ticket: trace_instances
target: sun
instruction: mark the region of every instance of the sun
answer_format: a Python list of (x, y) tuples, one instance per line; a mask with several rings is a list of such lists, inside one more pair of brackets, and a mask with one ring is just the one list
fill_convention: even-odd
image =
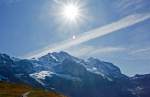
[(76, 35), (79, 31), (82, 26), (83, 25), (84, 25), (87, 20), (88, 20), (90, 15), (87, 13), (89, 13), (87, 5), (87, 2), (84, 2), (84, 0), (57, 0), (60, 2), (56, 2), (53, 7), (52, 5), (51, 11), (52, 10), (50, 14), (54, 15), (54, 20), (57, 26), (59, 31), (66, 33), (72, 33), (72, 37), (70, 37), (74, 40), (78, 39), (77, 38)]
[(82, 11), (79, 4), (73, 2), (69, 2), (64, 4), (63, 5), (61, 8), (61, 15), (63, 18), (64, 19), (68, 21), (69, 22), (75, 22), (79, 19), (80, 19), (82, 14), (81, 11)]
[(68, 4), (66, 5), (65, 5), (62, 11), (62, 15), (65, 16), (63, 17), (71, 21), (73, 21), (77, 19), (78, 17), (79, 19), (80, 11), (79, 7), (73, 4)]
[(49, 14), (53, 14), (54, 16), (55, 18), (56, 16), (56, 23), (60, 23), (60, 25), (65, 26), (78, 26), (79, 24), (83, 24), (85, 21), (86, 20), (88, 19), (87, 15), (88, 13), (87, 6), (85, 5), (88, 5), (84, 2), (80, 0), (58, 0), (59, 2), (60, 3), (55, 3), (57, 4), (53, 6), (51, 10), (53, 11)]

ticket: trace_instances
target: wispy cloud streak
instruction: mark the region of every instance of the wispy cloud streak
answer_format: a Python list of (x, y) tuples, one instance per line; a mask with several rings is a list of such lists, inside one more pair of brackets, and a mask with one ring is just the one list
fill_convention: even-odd
[(104, 47), (98, 46), (87, 45), (84, 45), (80, 46), (76, 46), (75, 48), (71, 48), (66, 51), (68, 52), (74, 56), (81, 57), (89, 57), (97, 55), (104, 55), (102, 56), (106, 55), (111, 54), (111, 55), (115, 53), (120, 53), (118, 52), (126, 51), (126, 48), (114, 46), (102, 46)]
[(35, 52), (28, 55), (27, 56), (26, 58), (36, 58), (44, 55), (50, 52), (64, 50), (76, 45), (83, 43), (96, 38), (101, 37), (103, 36), (114, 32), (120, 30), (131, 26), (144, 21), (150, 18), (150, 14), (132, 14), (134, 15), (130, 15), (124, 18), (107, 25), (98, 28), (90, 31), (78, 36), (75, 40), (73, 40), (69, 39), (60, 43), (55, 43), (57, 44), (52, 45), (40, 50)]
[(142, 48), (144, 49), (140, 49), (132, 51), (131, 54), (135, 54), (147, 52), (150, 52), (150, 48)]

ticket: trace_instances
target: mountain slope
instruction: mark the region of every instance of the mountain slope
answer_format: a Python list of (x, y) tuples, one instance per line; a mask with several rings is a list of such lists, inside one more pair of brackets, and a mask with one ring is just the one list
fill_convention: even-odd
[(25, 93), (29, 92), (28, 97), (66, 97), (62, 95), (54, 92), (47, 92), (40, 89), (33, 88), (29, 86), (20, 84), (15, 84), (3, 82), (0, 82), (0, 97), (20, 97)]

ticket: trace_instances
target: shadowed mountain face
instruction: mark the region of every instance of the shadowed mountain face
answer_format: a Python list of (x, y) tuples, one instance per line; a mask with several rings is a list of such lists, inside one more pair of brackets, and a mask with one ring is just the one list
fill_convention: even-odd
[(150, 95), (150, 74), (147, 74), (143, 75), (135, 75), (135, 76), (131, 78), (131, 80), (134, 84), (136, 88), (135, 87), (135, 91), (139, 96), (140, 97), (149, 97)]
[(90, 58), (86, 60), (80, 59), (70, 55), (68, 53), (64, 52), (53, 52), (55, 53), (50, 53), (37, 59), (25, 60), (27, 59), (20, 59), (12, 58), (5, 54), (0, 54), (0, 80), (13, 82), (18, 83), (25, 83), (33, 86), (40, 87), (50, 90), (53, 90), (64, 94), (70, 97), (140, 97), (148, 97), (148, 96), (150, 92), (150, 85), (149, 83), (150, 79), (150, 75), (140, 75), (130, 78), (125, 75), (121, 73), (120, 69), (111, 63), (101, 61), (95, 58)]

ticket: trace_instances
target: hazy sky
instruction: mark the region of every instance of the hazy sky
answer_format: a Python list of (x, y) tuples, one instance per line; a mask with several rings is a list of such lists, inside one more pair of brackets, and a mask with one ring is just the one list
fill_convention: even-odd
[[(82, 35), (83, 37), (89, 34), (94, 33), (95, 29), (101, 29), (101, 27), (106, 27), (129, 16), (137, 14), (142, 16), (135, 19), (137, 20), (144, 17), (148, 14), (150, 14), (150, 4), (149, 0), (81, 0), (79, 4), (83, 10), (84, 17), (76, 24), (65, 24), (63, 19), (61, 19), (61, 16), (55, 15), (61, 11), (57, 9), (61, 8), (58, 3), (66, 0), (0, 0), (0, 52), (9, 54), (12, 56), (22, 57), (36, 51), (41, 51), (41, 49), (49, 47), (52, 49), (62, 46), (62, 41), (65, 41), (65, 45), (69, 41), (73, 42), (72, 36), (76, 35), (77, 39)], [(73, 45), (61, 50), (64, 50), (74, 55), (82, 58), (93, 57), (97, 57), (101, 60), (108, 61), (113, 63), (120, 67), (123, 73), (130, 75), (137, 74), (150, 73), (150, 19), (146, 19), (136, 24), (117, 30), (103, 36), (99, 37), (100, 35), (83, 42), (77, 43), (77, 45)], [(128, 22), (131, 23), (133, 18)], [(109, 31), (115, 28), (111, 26), (112, 27)]]

